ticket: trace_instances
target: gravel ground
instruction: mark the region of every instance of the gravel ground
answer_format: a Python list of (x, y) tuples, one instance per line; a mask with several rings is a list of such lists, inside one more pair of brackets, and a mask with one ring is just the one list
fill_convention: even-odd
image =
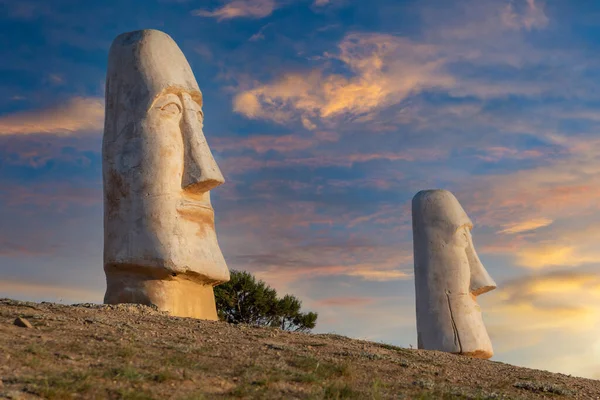
[(228, 398), (305, 399), (524, 399), (546, 398), (569, 399), (600, 399), (600, 381), (518, 367), (502, 363), (457, 356), (441, 352), (406, 349), (389, 345), (352, 339), (337, 335), (291, 333), (272, 328), (262, 328), (169, 316), (150, 307), (135, 305), (110, 306), (86, 304), (68, 306), (50, 303), (32, 303), (0, 298), (0, 399), (70, 399), (215, 399)]

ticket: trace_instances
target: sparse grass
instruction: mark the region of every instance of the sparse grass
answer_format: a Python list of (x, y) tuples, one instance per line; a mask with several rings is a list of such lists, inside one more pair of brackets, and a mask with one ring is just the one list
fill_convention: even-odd
[(356, 399), (360, 398), (359, 393), (352, 389), (348, 384), (344, 383), (334, 383), (325, 387), (323, 395), (324, 399), (338, 400), (347, 399)]
[(318, 347), (322, 347), (327, 346), (327, 343), (313, 342), (300, 342), (296, 343), (305, 346)]
[(106, 372), (104, 376), (109, 379), (119, 379), (131, 381), (139, 380), (143, 379), (143, 375), (140, 371), (133, 367), (129, 366), (124, 366), (122, 367), (112, 368)]
[(385, 343), (378, 343), (379, 346), (385, 349), (394, 351), (403, 352), (407, 352), (408, 350), (404, 348), (398, 346), (392, 345)]
[(114, 392), (119, 400), (154, 400), (155, 398), (149, 392), (139, 389), (123, 388), (115, 391)]
[(545, 393), (551, 393), (561, 395), (568, 395), (572, 394), (572, 392), (564, 388), (557, 385), (546, 383), (535, 382), (529, 381), (523, 382), (518, 382), (513, 385), (514, 387), (527, 390), (534, 392)]
[[(358, 341), (338, 335), (299, 335), (252, 327), (233, 327), (223, 323), (138, 313), (133, 316), (125, 309), (83, 309), (79, 307), (38, 305), (44, 321), (49, 321), (49, 328), (39, 332), (19, 330), (11, 324), (25, 306), (0, 300), (0, 370), (3, 384), (0, 388), (0, 395), (22, 392), (48, 399), (66, 399), (71, 398), (144, 400), (168, 398), (186, 400), (252, 398), (344, 399), (497, 400), (551, 398), (594, 398), (600, 396), (600, 387), (596, 381), (560, 376), (545, 372), (433, 352), (415, 351), (387, 344)], [(88, 318), (106, 323), (88, 323), (83, 329), (80, 322)]]
[(178, 350), (169, 351), (164, 360), (165, 365), (178, 368), (184, 368), (188, 370), (205, 371), (209, 371), (211, 368), (211, 363), (206, 361), (206, 349), (202, 348), (194, 348), (187, 352), (183, 352), (178, 347)]
[(306, 357), (300, 356), (288, 361), (289, 365), (306, 373), (312, 374), (315, 379), (303, 379), (306, 381), (315, 381), (340, 377), (350, 377), (352, 373), (351, 368), (349, 363), (345, 363), (338, 364), (316, 359), (311, 357)]
[(116, 353), (117, 356), (119, 357), (128, 359), (131, 358), (139, 353), (139, 349), (136, 348), (132, 346), (122, 345), (124, 346), (119, 347)]
[(32, 354), (38, 356), (44, 356), (48, 355), (48, 351), (42, 346), (36, 343), (33, 343), (29, 345), (23, 350), (27, 353)]
[(202, 393), (192, 393), (187, 395), (178, 400), (204, 400), (208, 398)]
[(70, 370), (60, 374), (49, 375), (37, 380), (31, 380), (27, 387), (28, 391), (47, 399), (62, 399), (70, 397), (75, 393), (80, 394), (88, 392), (92, 388), (91, 377), (90, 373)]
[(383, 384), (382, 383), (379, 378), (376, 378), (372, 383), (371, 385), (370, 396), (372, 400), (380, 400), (383, 398), (382, 389)]
[(261, 398), (266, 398), (270, 397), (267, 394), (269, 389), (268, 385), (264, 385), (253, 383), (244, 383), (240, 384), (233, 389), (229, 394), (233, 396), (239, 398), (252, 398), (256, 397)]
[(178, 379), (178, 377), (169, 370), (161, 370), (155, 373), (149, 373), (131, 366), (120, 367), (112, 368), (104, 373), (104, 377), (108, 379), (127, 381), (153, 381), (159, 383)]

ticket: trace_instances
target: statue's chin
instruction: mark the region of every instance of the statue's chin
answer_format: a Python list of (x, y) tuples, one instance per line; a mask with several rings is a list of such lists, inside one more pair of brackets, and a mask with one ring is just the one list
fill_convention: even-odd
[(166, 311), (175, 316), (212, 320), (217, 320), (216, 308), (212, 284), (191, 279), (195, 276), (188, 274), (150, 274), (137, 272), (132, 268), (127, 269), (115, 269), (107, 273), (107, 288), (104, 299), (105, 304), (131, 303), (157, 306), (160, 311)]

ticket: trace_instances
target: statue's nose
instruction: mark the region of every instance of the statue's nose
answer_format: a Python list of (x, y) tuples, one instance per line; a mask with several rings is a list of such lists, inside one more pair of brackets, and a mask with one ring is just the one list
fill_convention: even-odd
[(196, 193), (201, 193), (206, 192), (224, 183), (224, 178), (214, 158), (203, 133), (202, 115), (199, 111), (199, 107), (186, 93), (183, 97), (183, 113), (181, 123), (181, 127), (185, 151), (184, 170), (182, 180), (182, 186), (184, 190)]
[(497, 286), (495, 282), (491, 277), (480, 260), (475, 250), (472, 240), (469, 240), (469, 244), (466, 249), (468, 259), (470, 268), (470, 292), (477, 297), (479, 295), (495, 289)]

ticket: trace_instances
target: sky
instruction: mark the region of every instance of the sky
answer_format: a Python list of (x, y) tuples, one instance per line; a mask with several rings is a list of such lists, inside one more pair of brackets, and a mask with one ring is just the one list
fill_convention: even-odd
[(303, 309), (319, 312), (316, 333), (329, 332), (407, 347), (417, 347), (410, 201), (419, 190), (440, 188), (452, 191), (474, 222), (473, 239), (480, 258), (499, 288), (478, 298), (495, 351), (494, 361), (600, 379), (600, 49), (600, 2), (557, 0), (225, 0), (108, 0), (96, 3), (67, 0), (0, 0), (0, 297), (65, 303), (102, 302), (104, 292), (101, 145), (104, 117), (104, 83), (109, 45), (119, 33), (148, 28), (163, 30), (175, 39), (190, 63), (204, 96), (204, 133), (227, 182), (211, 191), (219, 242), (230, 269), (250, 271), (283, 294), (288, 292), (303, 300)]

